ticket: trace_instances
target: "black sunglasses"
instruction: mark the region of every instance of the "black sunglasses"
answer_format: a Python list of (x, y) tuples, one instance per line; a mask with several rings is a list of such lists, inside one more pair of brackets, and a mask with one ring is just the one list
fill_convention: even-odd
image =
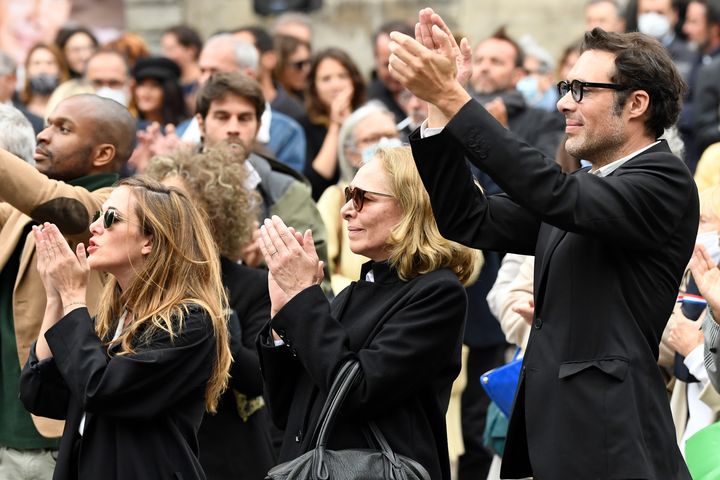
[(296, 70), (300, 71), (301, 70), (310, 66), (311, 62), (309, 59), (304, 59), (306, 60), (301, 60), (293, 62), (290, 62), (290, 66)]
[(361, 211), (364, 205), (365, 195), (369, 193), (370, 194), (386, 197), (393, 198), (393, 195), (383, 193), (364, 190), (356, 187), (355, 188), (347, 186), (344, 191), (346, 203), (351, 200), (353, 201), (353, 206), (356, 211), (359, 212)]
[(586, 82), (578, 80), (574, 80), (570, 82), (563, 80), (558, 83), (557, 86), (558, 92), (560, 97), (564, 97), (568, 92), (572, 92), (572, 98), (578, 103), (582, 101), (584, 93), (584, 89), (588, 87), (593, 88), (602, 88), (611, 89), (619, 91), (625, 90), (629, 88), (618, 84), (610, 83), (606, 83)]
[(97, 211), (93, 216), (91, 224), (93, 223), (103, 216), (103, 225), (105, 229), (109, 229), (115, 222), (121, 220), (121, 219), (116, 210), (112, 208), (108, 208), (105, 212)]

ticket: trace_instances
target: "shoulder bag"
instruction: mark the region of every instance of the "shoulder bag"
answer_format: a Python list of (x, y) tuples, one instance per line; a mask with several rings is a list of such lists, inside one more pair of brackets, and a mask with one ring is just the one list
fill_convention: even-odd
[(377, 425), (372, 421), (363, 427), (365, 435), (373, 440), (376, 449), (362, 449), (328, 450), (326, 446), (334, 421), (347, 394), (357, 378), (361, 368), (357, 360), (350, 359), (341, 366), (333, 382), (329, 393), (321, 412), (315, 432), (317, 440), (313, 449), (290, 461), (277, 465), (268, 472), (265, 480), (328, 480), (430, 480), (430, 476), (423, 466), (411, 459), (394, 453)]

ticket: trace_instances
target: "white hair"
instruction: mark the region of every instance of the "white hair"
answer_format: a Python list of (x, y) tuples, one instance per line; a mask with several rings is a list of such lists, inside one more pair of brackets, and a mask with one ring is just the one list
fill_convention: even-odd
[(382, 103), (376, 100), (372, 100), (351, 113), (345, 120), (340, 128), (338, 142), (338, 163), (340, 171), (340, 177), (342, 181), (349, 183), (353, 178), (357, 172), (358, 168), (352, 165), (346, 154), (346, 150), (355, 147), (354, 136), (354, 130), (361, 121), (370, 116), (377, 113), (382, 113), (387, 115), (394, 120), (392, 112)]
[(235, 62), (238, 69), (250, 69), (257, 73), (259, 66), (259, 53), (256, 47), (251, 43), (236, 39), (232, 34), (226, 33), (221, 33), (213, 36), (207, 40), (204, 48), (215, 48), (221, 44), (225, 44), (231, 47), (233, 50)]
[(27, 119), (18, 109), (10, 105), (0, 104), (0, 148), (4, 149), (33, 165), (35, 164), (33, 157), (36, 145), (35, 133), (30, 122)]

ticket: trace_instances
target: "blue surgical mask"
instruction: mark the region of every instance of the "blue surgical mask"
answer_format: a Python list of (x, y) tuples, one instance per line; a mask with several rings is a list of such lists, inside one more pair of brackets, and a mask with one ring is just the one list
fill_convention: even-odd
[(537, 77), (533, 75), (527, 75), (519, 80), (515, 88), (522, 93), (525, 100), (528, 104), (533, 104), (538, 98), (540, 93), (539, 90), (539, 86)]
[(364, 148), (361, 153), (362, 157), (362, 163), (367, 164), (374, 156), (378, 148), (383, 148), (398, 147), (402, 146), (401, 140), (397, 138), (391, 138), (383, 137), (376, 143), (368, 146)]
[(715, 231), (711, 231), (698, 234), (696, 240), (696, 244), (702, 244), (711, 257), (715, 263), (720, 263), (720, 237), (719, 232)]

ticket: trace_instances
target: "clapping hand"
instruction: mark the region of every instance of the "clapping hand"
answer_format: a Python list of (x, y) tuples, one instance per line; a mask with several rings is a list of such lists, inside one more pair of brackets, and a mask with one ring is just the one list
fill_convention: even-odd
[(260, 230), (261, 234), (260, 248), (269, 270), (269, 285), (273, 315), (278, 311), (291, 299), (301, 291), (310, 286), (321, 283), (324, 277), (323, 268), (323, 262), (319, 260), (314, 244), (311, 231), (307, 230), (303, 235), (291, 228), (286, 226), (280, 217), (274, 215), (271, 219), (265, 219), (264, 223)]
[(60, 298), (64, 306), (71, 304), (84, 304), (89, 274), (89, 268), (85, 248), (82, 242), (78, 244), (74, 253), (56, 226), (50, 223), (45, 223), (42, 227), (34, 226), (33, 231), (36, 245), (37, 263), (37, 268), (47, 293), (48, 299), (55, 298)]
[[(707, 301), (709, 306), (713, 310), (715, 315), (720, 315), (720, 270), (709, 254), (703, 246), (698, 243), (695, 248), (689, 264), (691, 272), (700, 292)], [(720, 320), (716, 318), (716, 321)]]
[(441, 53), (443, 52), (442, 48), (443, 38), (433, 36), (433, 25), (436, 25), (440, 31), (444, 32), (450, 43), (452, 53), (455, 59), (456, 67), (456, 79), (461, 85), (465, 86), (469, 80), (472, 74), (472, 52), (467, 38), (463, 37), (458, 45), (452, 33), (442, 18), (430, 8), (425, 8), (419, 11), (419, 20), (415, 27), (415, 39), (429, 49)]
[(700, 329), (700, 322), (694, 321), (687, 319), (678, 304), (669, 321), (668, 326), (668, 344), (679, 354), (686, 357), (698, 346), (703, 344), (704, 340), (703, 332)]

